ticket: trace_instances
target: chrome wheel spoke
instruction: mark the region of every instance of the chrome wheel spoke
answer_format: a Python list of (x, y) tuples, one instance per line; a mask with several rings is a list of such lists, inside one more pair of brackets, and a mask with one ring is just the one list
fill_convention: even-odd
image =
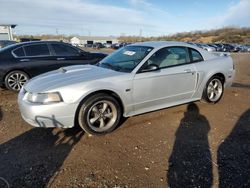
[(96, 113), (98, 112), (98, 109), (95, 105), (92, 110), (95, 114)]
[(218, 86), (218, 82), (216, 80), (213, 86), (213, 87), (215, 90)]
[(20, 90), (21, 88), (20, 84), (17, 84), (17, 89)]
[(100, 117), (96, 116), (92, 118), (91, 117), (90, 122), (91, 124), (95, 123), (98, 119)]
[(112, 119), (113, 115), (112, 113), (108, 113), (104, 115), (105, 117), (110, 119), (111, 117)]
[(17, 74), (17, 79), (19, 80), (21, 76), (21, 74)]
[(106, 110), (108, 106), (108, 104), (107, 103), (103, 103), (103, 107), (101, 111), (102, 111), (103, 114)]
[(18, 84), (15, 84), (14, 87), (15, 90), (18, 90)]
[(215, 90), (214, 94), (215, 93), (217, 95), (219, 95), (220, 91), (219, 93), (219, 90)]
[(20, 78), (19, 81), (27, 81), (26, 78)]
[(102, 118), (99, 119), (100, 123), (100, 128), (103, 128), (105, 125), (104, 119)]
[(213, 99), (214, 95), (214, 92), (211, 92), (209, 98), (209, 99)]
[(9, 83), (9, 84), (11, 87), (17, 84), (15, 83)]
[(14, 73), (11, 77), (16, 80), (17, 79), (17, 75), (15, 74)]
[(10, 77), (8, 80), (8, 82), (14, 82), (16, 80), (14, 78)]

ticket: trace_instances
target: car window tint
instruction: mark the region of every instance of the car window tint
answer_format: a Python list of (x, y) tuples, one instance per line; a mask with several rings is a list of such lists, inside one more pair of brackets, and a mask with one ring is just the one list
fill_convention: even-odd
[(191, 53), (193, 62), (203, 61), (203, 57), (201, 55), (197, 50), (191, 49)]
[(153, 48), (152, 47), (142, 46), (138, 46), (135, 45), (131, 46), (126, 46), (118, 50), (106, 57), (100, 62), (98, 66), (111, 69), (118, 71), (125, 72), (131, 72), (147, 55), (151, 52)]
[(79, 56), (79, 51), (74, 48), (67, 45), (61, 44), (51, 44), (54, 50), (56, 55), (59, 56)]
[(21, 57), (25, 56), (24, 51), (22, 47), (15, 49), (13, 52), (15, 56), (20, 57)]
[(39, 56), (50, 55), (50, 54), (47, 44), (36, 44), (34, 45), (29, 45), (24, 47), (26, 54), (26, 56)]
[(152, 55), (148, 61), (149, 64), (153, 64), (152, 63), (157, 65), (161, 68), (177, 65), (188, 63), (190, 62), (190, 59), (188, 53), (187, 48), (183, 47), (167, 47), (169, 48), (164, 48), (159, 50), (154, 54)]

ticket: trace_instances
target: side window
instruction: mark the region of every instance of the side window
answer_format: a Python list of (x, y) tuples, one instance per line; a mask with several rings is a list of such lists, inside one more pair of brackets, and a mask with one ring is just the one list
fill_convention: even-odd
[(22, 47), (20, 47), (18, 48), (14, 50), (13, 49), (13, 54), (17, 57), (21, 57), (25, 56), (25, 55), (24, 51)]
[(51, 46), (52, 46), (54, 50), (56, 55), (59, 56), (79, 56), (79, 51), (74, 48), (67, 45), (61, 44), (51, 44)]
[(47, 44), (35, 44), (33, 45), (29, 45), (24, 47), (26, 54), (26, 56), (43, 56), (50, 55), (50, 54)]
[(189, 54), (187, 48), (183, 47), (168, 47), (159, 50), (154, 54), (152, 55), (148, 61), (148, 64), (156, 64), (161, 68), (169, 67), (171, 66), (185, 64), (190, 62), (190, 59)]
[(196, 62), (203, 61), (203, 57), (201, 55), (197, 50), (191, 49), (189, 50), (191, 50), (192, 60), (194, 62)]

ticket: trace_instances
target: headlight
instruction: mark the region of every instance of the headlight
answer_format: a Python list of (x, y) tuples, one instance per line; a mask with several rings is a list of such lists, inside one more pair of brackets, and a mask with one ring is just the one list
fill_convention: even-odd
[(63, 101), (61, 96), (60, 93), (56, 92), (50, 93), (31, 93), (27, 92), (24, 97), (24, 101), (25, 100), (32, 103), (39, 103), (43, 104), (54, 103), (61, 102)]

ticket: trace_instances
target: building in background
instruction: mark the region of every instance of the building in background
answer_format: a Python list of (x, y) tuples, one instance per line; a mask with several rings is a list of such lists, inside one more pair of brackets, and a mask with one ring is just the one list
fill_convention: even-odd
[(13, 40), (13, 36), (12, 29), (16, 27), (16, 25), (12, 24), (0, 24), (0, 40)]
[(93, 45), (95, 43), (110, 44), (114, 44), (119, 42), (118, 38), (110, 36), (111, 37), (103, 37), (87, 36), (82, 36), (78, 37), (73, 37), (70, 41), (71, 44), (76, 46), (80, 46)]

